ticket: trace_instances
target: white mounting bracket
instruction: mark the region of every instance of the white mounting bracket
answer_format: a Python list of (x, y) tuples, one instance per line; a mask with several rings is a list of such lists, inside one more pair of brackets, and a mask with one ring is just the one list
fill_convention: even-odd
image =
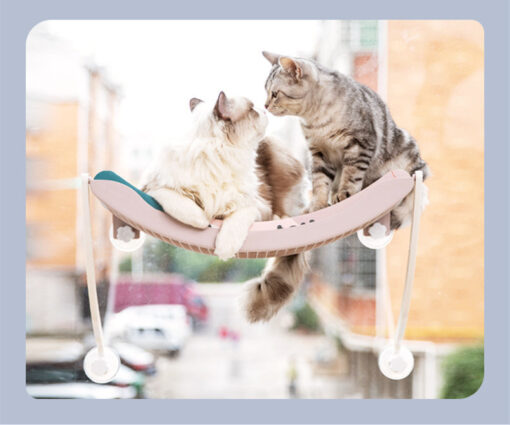
[(414, 176), (415, 182), (414, 194), (413, 215), (410, 238), (406, 276), (404, 289), (396, 332), (394, 337), (394, 341), (380, 353), (378, 362), (381, 372), (387, 377), (391, 379), (398, 380), (406, 378), (412, 371), (414, 366), (414, 359), (411, 351), (402, 345), (402, 340), (404, 336), (408, 318), (415, 272), (418, 239), (420, 220), (423, 209), (423, 175), (422, 171), (417, 171)]
[(98, 303), (93, 246), (93, 240), (90, 216), (89, 189), (90, 176), (84, 172), (81, 177), (81, 185), (83, 228), (83, 236), (86, 254), (86, 272), (88, 293), (92, 325), (96, 346), (89, 351), (85, 357), (84, 362), (84, 370), (86, 374), (93, 382), (100, 383), (106, 383), (111, 381), (116, 375), (120, 366), (120, 359), (116, 352), (112, 349), (104, 345), (104, 340)]

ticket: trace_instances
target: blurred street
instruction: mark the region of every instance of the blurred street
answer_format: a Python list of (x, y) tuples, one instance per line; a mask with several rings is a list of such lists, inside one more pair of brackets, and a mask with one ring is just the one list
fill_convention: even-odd
[[(337, 359), (328, 363), (328, 367), (319, 367), (317, 359), (331, 350), (331, 344), (324, 335), (305, 334), (287, 330), (288, 318), (284, 313), (268, 324), (253, 325), (243, 322), (236, 298), (243, 292), (240, 284), (206, 284), (199, 286), (199, 291), (206, 301), (210, 309), (210, 317), (208, 325), (192, 335), (181, 354), (175, 358), (160, 356), (157, 362), (158, 374), (148, 379), (145, 395), (149, 398), (288, 398), (289, 371), (294, 360), (297, 374), (297, 396), (304, 398), (330, 398), (356, 396), (348, 393), (341, 377), (346, 368), (344, 363)], [(239, 333), (239, 341), (219, 337), (219, 331), (222, 326), (227, 326)]]

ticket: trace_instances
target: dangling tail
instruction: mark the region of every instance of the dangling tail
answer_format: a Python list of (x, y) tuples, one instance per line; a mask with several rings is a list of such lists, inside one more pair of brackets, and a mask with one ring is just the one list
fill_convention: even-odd
[(283, 257), (278, 257), (270, 260), (262, 276), (253, 279), (247, 282), (246, 297), (244, 303), (244, 307), (247, 318), (250, 322), (266, 321), (273, 317), (289, 300), (301, 283), (308, 268), (307, 257), (306, 253), (292, 255)]

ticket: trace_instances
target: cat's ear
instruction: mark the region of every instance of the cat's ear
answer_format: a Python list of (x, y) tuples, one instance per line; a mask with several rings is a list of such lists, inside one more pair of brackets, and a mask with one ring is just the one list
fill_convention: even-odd
[(272, 53), (265, 51), (263, 51), (262, 54), (272, 65), (274, 65), (278, 63), (278, 59), (280, 58), (280, 55)]
[(303, 75), (303, 71), (299, 63), (291, 58), (287, 57), (280, 57), (279, 59), (279, 63), (283, 70), (292, 76), (297, 80), (301, 79)]
[(220, 118), (224, 120), (229, 120), (232, 118), (228, 100), (224, 92), (222, 90), (219, 94), (217, 101), (215, 105), (214, 110), (215, 114)]
[(200, 100), (202, 99), (195, 98), (191, 98), (189, 102), (190, 111), (193, 112), (196, 106), (204, 101)]

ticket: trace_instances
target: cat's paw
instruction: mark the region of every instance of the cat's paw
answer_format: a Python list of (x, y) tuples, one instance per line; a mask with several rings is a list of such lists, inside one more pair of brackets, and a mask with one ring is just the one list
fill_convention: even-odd
[(220, 231), (216, 239), (215, 248), (214, 254), (224, 261), (228, 260), (234, 257), (241, 247), (244, 241), (244, 238), (242, 238), (237, 234), (230, 232), (222, 232)]
[(208, 218), (203, 210), (198, 210), (194, 211), (191, 211), (184, 217), (179, 220), (195, 228), (204, 229), (208, 227), (210, 223)]
[(352, 194), (348, 191), (346, 190), (342, 190), (337, 193), (337, 194), (333, 196), (331, 200), (332, 204), (333, 205), (342, 201), (350, 197), (351, 195)]
[(328, 205), (327, 201), (321, 200), (312, 200), (308, 208), (305, 209), (304, 213), (306, 214), (314, 212), (327, 207)]

